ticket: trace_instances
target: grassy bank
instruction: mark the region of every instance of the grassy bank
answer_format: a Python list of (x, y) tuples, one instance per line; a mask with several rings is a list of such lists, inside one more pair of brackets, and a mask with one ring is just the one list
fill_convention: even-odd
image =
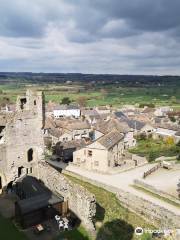
[(146, 193), (147, 194), (159, 199), (163, 200), (163, 201), (168, 203), (176, 207), (180, 208), (180, 204), (177, 203), (167, 198), (161, 196), (151, 191), (139, 186), (133, 185), (132, 186), (132, 187), (138, 190)]

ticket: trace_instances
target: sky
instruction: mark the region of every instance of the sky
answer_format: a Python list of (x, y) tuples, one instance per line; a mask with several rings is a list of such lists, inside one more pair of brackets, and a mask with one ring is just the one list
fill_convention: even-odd
[(180, 0), (0, 0), (0, 71), (58, 72), (106, 73), (121, 74), (139, 74), (180, 75)]

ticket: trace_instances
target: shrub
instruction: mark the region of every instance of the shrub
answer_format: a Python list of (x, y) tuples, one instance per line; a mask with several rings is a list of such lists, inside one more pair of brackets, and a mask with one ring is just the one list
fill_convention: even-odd
[(149, 153), (148, 160), (149, 158), (149, 162), (153, 162), (158, 156), (158, 154), (156, 152), (152, 151)]

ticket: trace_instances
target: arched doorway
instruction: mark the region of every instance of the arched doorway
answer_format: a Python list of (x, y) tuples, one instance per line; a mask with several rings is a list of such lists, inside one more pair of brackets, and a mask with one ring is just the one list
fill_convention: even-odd
[(27, 153), (27, 157), (29, 163), (30, 162), (33, 160), (33, 150), (34, 149), (30, 148)]

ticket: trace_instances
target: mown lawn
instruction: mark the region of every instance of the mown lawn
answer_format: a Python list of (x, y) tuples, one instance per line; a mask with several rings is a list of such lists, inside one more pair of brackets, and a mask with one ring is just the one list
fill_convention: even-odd
[(12, 222), (12, 221), (9, 220), (4, 218), (5, 217), (0, 216), (0, 239), (3, 240), (28, 240), (28, 239), (23, 232), (20, 232)]
[(160, 139), (161, 140), (155, 140), (151, 138), (143, 140), (138, 140), (137, 142), (137, 146), (129, 150), (132, 153), (137, 154), (141, 156), (146, 156), (150, 161), (161, 156), (172, 157), (170, 156), (175, 156), (179, 154), (180, 154), (180, 146), (177, 145), (173, 143), (168, 144), (167, 142)]
[[(151, 239), (149, 235), (145, 235), (141, 237), (137, 238), (134, 234), (134, 229), (139, 226), (143, 228), (155, 228), (145, 221), (145, 220), (133, 213), (121, 206), (119, 201), (114, 194), (86, 182), (84, 182), (76, 178), (66, 175), (69, 179), (85, 187), (89, 191), (95, 195), (97, 203), (97, 211), (95, 219), (95, 223), (97, 230), (97, 235), (96, 240), (136, 240), (134, 239), (143, 240), (147, 240)], [(86, 240), (88, 238), (81, 238)], [(66, 238), (69, 240), (72, 238)]]

